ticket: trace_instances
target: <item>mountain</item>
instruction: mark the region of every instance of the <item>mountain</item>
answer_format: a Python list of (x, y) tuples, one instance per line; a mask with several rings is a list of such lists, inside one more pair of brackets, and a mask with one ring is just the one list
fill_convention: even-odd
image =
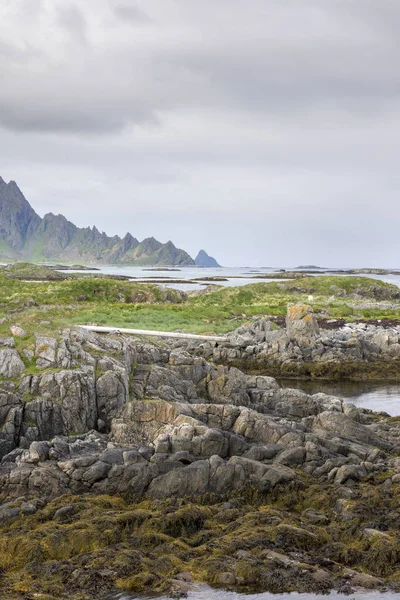
[(200, 250), (196, 258), (195, 259), (195, 264), (198, 266), (203, 267), (207, 267), (212, 268), (219, 267), (221, 266), (217, 263), (216, 259), (208, 255), (204, 250)]
[(128, 232), (122, 239), (118, 236), (109, 237), (95, 227), (79, 228), (62, 215), (47, 214), (42, 218), (35, 212), (14, 181), (7, 183), (0, 177), (0, 261), (21, 260), (35, 262), (55, 262), (89, 264), (156, 265), (190, 266), (195, 264), (192, 258), (183, 250), (178, 248), (170, 241), (164, 244), (151, 237), (140, 242)]

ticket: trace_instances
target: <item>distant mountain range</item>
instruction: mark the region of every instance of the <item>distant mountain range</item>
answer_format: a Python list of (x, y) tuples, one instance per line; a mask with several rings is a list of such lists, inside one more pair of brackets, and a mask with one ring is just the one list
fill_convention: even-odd
[(109, 237), (95, 227), (79, 228), (62, 215), (47, 214), (42, 218), (36, 213), (13, 180), (7, 184), (0, 176), (0, 261), (60, 262), (68, 264), (77, 263), (87, 265), (91, 264), (96, 265), (102, 264), (172, 266), (192, 266), (196, 264), (188, 253), (178, 248), (170, 241), (164, 244), (151, 237), (140, 242), (128, 232), (122, 239), (118, 236)]
[(208, 255), (204, 250), (200, 250), (196, 258), (195, 257), (195, 262), (196, 266), (213, 268), (220, 267), (220, 266), (214, 257)]

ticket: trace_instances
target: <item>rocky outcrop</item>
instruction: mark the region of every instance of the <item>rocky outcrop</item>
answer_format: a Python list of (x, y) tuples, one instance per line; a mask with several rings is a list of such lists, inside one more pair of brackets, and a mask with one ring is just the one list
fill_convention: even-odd
[(19, 376), (25, 369), (25, 365), (22, 360), (20, 356), (16, 350), (6, 348), (8, 349), (0, 349), (0, 377), (11, 378)]
[(289, 339), (300, 347), (306, 347), (311, 345), (316, 339), (319, 333), (319, 329), (317, 321), (314, 315), (312, 307), (305, 305), (293, 305), (288, 308), (286, 320), (286, 332)]
[(227, 337), (226, 343), (205, 343), (194, 349), (197, 354), (211, 360), (255, 370), (259, 369), (276, 374), (299, 374), (315, 376), (321, 375), (332, 378), (339, 376), (390, 378), (398, 378), (400, 359), (400, 327), (385, 328), (363, 323), (348, 323), (339, 329), (325, 330), (319, 328), (311, 307), (300, 305), (289, 307), (286, 322), (286, 328), (279, 328), (267, 319), (257, 319), (250, 323), (241, 327)]
[[(3, 380), (0, 396), (0, 498), (44, 496), (49, 497), (63, 493), (101, 492), (105, 493), (126, 492), (162, 497), (212, 493), (223, 494), (252, 485), (262, 492), (297, 478), (298, 469), (310, 476), (341, 484), (350, 479), (356, 481), (372, 473), (384, 472), (388, 467), (389, 456), (400, 452), (400, 432), (398, 424), (323, 394), (309, 396), (297, 390), (282, 389), (272, 377), (247, 375), (237, 369), (211, 363), (180, 348), (171, 349), (122, 337), (101, 337), (85, 330), (64, 330), (58, 338), (36, 335), (35, 355), (37, 374)], [(15, 359), (20, 354), (14, 349), (7, 349)], [(264, 328), (257, 336), (271, 333)]]
[(399, 425), (378, 424), (370, 414), (327, 396), (309, 397), (304, 394), (288, 394), (282, 390), (278, 413), (285, 413), (286, 417), (279, 417), (273, 411), (263, 414), (248, 408), (222, 404), (193, 404), (155, 400), (132, 401), (124, 405), (118, 416), (111, 421), (111, 435), (92, 432), (79, 436), (57, 436), (49, 441), (32, 442), (27, 449), (18, 448), (3, 457), (0, 472), (0, 497), (38, 496), (50, 498), (63, 493), (83, 493), (87, 492), (147, 494), (155, 498), (213, 493), (222, 494), (251, 485), (263, 491), (297, 478), (297, 468), (314, 477), (343, 484), (349, 480), (357, 481), (372, 473), (384, 473), (391, 465), (395, 472), (400, 472), (400, 463), (387, 456), (400, 451)]
[[(349, 594), (355, 586), (396, 589), (399, 545), (400, 425), (398, 419), (358, 408), (326, 394), (308, 395), (296, 390), (282, 389), (273, 377), (247, 375), (236, 368), (212, 363), (188, 350), (119, 336), (101, 336), (78, 329), (61, 331), (57, 336), (35, 335), (34, 350), (23, 353), (21, 340), (15, 347), (12, 338), (0, 339), (4, 365), (19, 364), (14, 376), (2, 377), (0, 388), (0, 586), (8, 598), (21, 599), (20, 589), (65, 598), (84, 596), (93, 599), (124, 591), (147, 592), (151, 589), (181, 596), (194, 576), (217, 586), (242, 591), (309, 591), (326, 593), (331, 587)], [(241, 331), (243, 348), (250, 334), (261, 340), (276, 331), (265, 321), (253, 332)], [(293, 329), (303, 337), (310, 332), (302, 326)]]

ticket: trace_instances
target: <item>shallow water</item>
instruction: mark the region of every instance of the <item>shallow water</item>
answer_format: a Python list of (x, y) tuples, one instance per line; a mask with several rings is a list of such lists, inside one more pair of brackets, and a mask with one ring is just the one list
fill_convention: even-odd
[(324, 393), (342, 398), (349, 402), (361, 407), (376, 411), (383, 411), (392, 416), (400, 416), (400, 384), (380, 383), (376, 382), (326, 381), (316, 381), (293, 379), (280, 380), (281, 386), (286, 387), (299, 389), (309, 394)]
[[(258, 282), (277, 281), (270, 278), (271, 272), (279, 270), (279, 268), (265, 267), (258, 268), (246, 267), (237, 268), (231, 267), (211, 268), (189, 267), (176, 267), (177, 270), (172, 271), (168, 270), (161, 270), (153, 271), (146, 267), (116, 266), (104, 266), (95, 271), (86, 270), (81, 272), (88, 273), (99, 273), (117, 275), (123, 275), (144, 281), (147, 279), (154, 280), (158, 278), (172, 280), (169, 284), (164, 283), (159, 285), (172, 287), (186, 291), (196, 289), (200, 289), (206, 285), (213, 283), (224, 286), (240, 286)], [(215, 282), (181, 283), (172, 283), (173, 280), (191, 280), (206, 277), (224, 277), (229, 281)], [(379, 279), (388, 283), (392, 283), (400, 287), (400, 275), (361, 275), (368, 277)], [(261, 280), (253, 277), (261, 275), (265, 276)], [(286, 268), (287, 271), (294, 270)]]
[[(392, 592), (381, 593), (377, 592), (356, 592), (348, 596), (334, 592), (327, 595), (320, 595), (304, 593), (304, 594), (295, 593), (287, 594), (276, 594), (266, 593), (245, 595), (234, 592), (228, 592), (221, 590), (215, 590), (206, 586), (199, 586), (199, 589), (191, 592), (187, 595), (189, 600), (288, 600), (325, 600), (323, 599), (333, 600), (400, 600), (400, 594)], [(136, 596), (120, 595), (112, 600), (137, 600), (145, 598), (144, 596)], [(159, 596), (157, 600), (169, 600), (167, 596)]]
[[(239, 286), (266, 281), (271, 281), (267, 274), (276, 269), (269, 268), (258, 269), (244, 268), (210, 268), (188, 267), (176, 267), (177, 270), (158, 270), (154, 271), (147, 267), (111, 266), (105, 266), (96, 271), (84, 270), (83, 273), (100, 273), (112, 275), (124, 275), (143, 282), (147, 280), (168, 279), (172, 283), (163, 283), (159, 285), (167, 286), (185, 291), (201, 289), (205, 286), (213, 283), (218, 285), (227, 286)], [(227, 281), (204, 282), (190, 283), (173, 283), (174, 280), (187, 281), (208, 277), (222, 277), (227, 279)], [(264, 279), (255, 279), (251, 277), (257, 275), (265, 275)]]

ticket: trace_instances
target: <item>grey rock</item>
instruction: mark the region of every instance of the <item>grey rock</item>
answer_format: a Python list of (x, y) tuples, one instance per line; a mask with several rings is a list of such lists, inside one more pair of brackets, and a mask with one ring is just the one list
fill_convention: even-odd
[(35, 514), (37, 511), (37, 505), (36, 507), (34, 503), (31, 503), (25, 502), (21, 504), (20, 509), (23, 514), (30, 515)]
[(106, 372), (96, 380), (96, 387), (97, 407), (99, 418), (105, 423), (107, 428), (110, 426), (112, 418), (117, 415), (118, 410), (129, 401), (129, 387), (127, 373), (123, 368), (113, 365), (113, 369)]
[(47, 336), (37, 335), (35, 337), (36, 345), (35, 349), (36, 365), (38, 368), (42, 368), (51, 367), (57, 366), (57, 348), (58, 344), (56, 339)]
[(67, 505), (62, 507), (55, 512), (53, 516), (53, 520), (59, 520), (70, 516), (74, 514), (74, 509), (73, 505)]
[(11, 378), (19, 376), (25, 370), (25, 366), (20, 356), (16, 350), (6, 348), (8, 349), (0, 349), (0, 377)]
[(50, 444), (44, 440), (40, 442), (34, 442), (30, 445), (29, 450), (29, 461), (33, 463), (43, 462), (49, 459)]
[(367, 471), (365, 467), (360, 465), (342, 465), (337, 471), (335, 477), (335, 483), (342, 484), (346, 483), (350, 479), (355, 480), (353, 481), (358, 481), (367, 475)]
[(207, 461), (197, 461), (197, 462), (177, 470), (173, 470), (164, 475), (154, 478), (148, 489), (149, 496), (156, 498), (161, 498), (173, 496), (202, 495), (208, 491), (208, 487), (210, 470), (210, 463)]
[(319, 333), (319, 329), (317, 321), (313, 313), (312, 307), (307, 305), (292, 305), (294, 306), (289, 306), (286, 319), (286, 328), (289, 339), (296, 342), (300, 346), (308, 346), (315, 340)]
[(306, 450), (302, 447), (296, 447), (294, 448), (290, 448), (282, 452), (276, 457), (274, 462), (280, 464), (285, 465), (291, 467), (296, 467), (303, 464), (306, 458)]

